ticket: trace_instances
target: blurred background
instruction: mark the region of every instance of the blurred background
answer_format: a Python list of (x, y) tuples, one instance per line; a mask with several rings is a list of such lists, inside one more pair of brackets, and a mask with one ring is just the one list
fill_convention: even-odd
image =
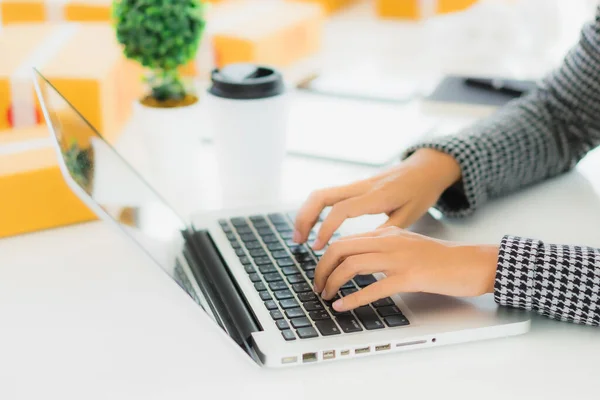
[[(224, 207), (218, 195), (219, 179), (214, 172), (215, 157), (210, 147), (213, 132), (202, 103), (212, 69), (243, 61), (279, 68), (291, 88), (297, 90), (290, 110), (282, 201), (300, 201), (313, 188), (365, 177), (398, 160), (403, 148), (429, 134), (450, 134), (492, 111), (454, 115), (453, 120), (423, 111), (422, 102), (448, 74), (536, 81), (558, 65), (568, 49), (577, 41), (582, 25), (593, 18), (596, 0), (205, 0), (201, 17), (204, 25), (191, 61), (177, 67), (187, 83), (197, 88), (198, 106), (189, 117), (167, 117), (164, 113), (139, 106), (148, 89), (141, 79), (144, 74), (141, 64), (124, 55), (123, 40), (117, 41), (116, 27), (125, 25), (114, 17), (112, 0), (0, 0), (0, 193), (13, 193), (0, 201), (0, 220), (14, 222), (3, 224), (2, 237), (95, 218), (64, 186), (56, 163), (31, 82), (31, 67), (38, 67), (78, 110), (183, 212)], [(179, 25), (169, 30), (169, 20), (162, 20), (162, 36), (183, 43), (191, 39)], [(133, 20), (129, 39), (160, 50), (160, 42), (145, 30), (137, 37)], [(158, 8), (197, 2), (148, 0), (140, 3)], [(162, 131), (149, 136), (150, 121), (161, 121)], [(172, 184), (192, 180), (194, 188)], [(188, 126), (194, 131), (191, 136), (182, 134)], [(327, 163), (319, 165), (309, 162), (315, 158)], [(41, 196), (51, 200), (36, 202)], [(320, 174), (326, 164), (327, 174)]]

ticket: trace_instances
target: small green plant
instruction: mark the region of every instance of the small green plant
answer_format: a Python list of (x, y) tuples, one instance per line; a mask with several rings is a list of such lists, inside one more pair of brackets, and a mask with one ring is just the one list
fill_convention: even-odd
[(124, 54), (128, 58), (136, 61), (149, 70), (146, 82), (150, 85), (152, 98), (160, 103), (168, 102), (175, 103), (183, 101), (188, 94), (178, 69), (193, 60), (197, 53), (201, 37), (205, 27), (204, 10), (204, 4), (199, 0), (113, 0), (113, 16), (116, 26), (116, 35), (119, 43), (123, 45)]
[(63, 149), (63, 153), (66, 165), (72, 178), (81, 186), (86, 190), (89, 191), (92, 177), (91, 175), (93, 171), (93, 154), (91, 148), (87, 149), (81, 149), (76, 140), (73, 139), (70, 144), (66, 149)]

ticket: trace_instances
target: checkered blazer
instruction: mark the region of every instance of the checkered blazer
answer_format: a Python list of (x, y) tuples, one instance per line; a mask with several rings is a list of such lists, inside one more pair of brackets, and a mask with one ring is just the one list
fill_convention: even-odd
[[(448, 216), (467, 216), (489, 199), (521, 188), (563, 173), (573, 168), (584, 155), (600, 144), (600, 5), (594, 21), (584, 26), (579, 42), (567, 55), (561, 67), (546, 77), (536, 90), (524, 97), (514, 101), (490, 117), (455, 135), (432, 140), (413, 147), (408, 154), (421, 147), (436, 149), (452, 155), (460, 164), (462, 171), (462, 181), (445, 192), (436, 206)], [(600, 250), (586, 247), (553, 245), (536, 240), (507, 236), (501, 242), (495, 285), (495, 299), (499, 304), (533, 310), (554, 319), (592, 325), (600, 326)]]

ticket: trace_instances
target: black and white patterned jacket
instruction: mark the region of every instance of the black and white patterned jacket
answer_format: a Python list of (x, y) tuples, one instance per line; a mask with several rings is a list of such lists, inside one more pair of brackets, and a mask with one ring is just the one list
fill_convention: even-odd
[[(584, 27), (578, 44), (569, 52), (560, 68), (545, 78), (535, 91), (523, 98), (514, 101), (492, 116), (456, 135), (432, 140), (414, 147), (409, 153), (420, 147), (434, 148), (452, 155), (462, 167), (462, 181), (446, 191), (436, 206), (448, 216), (467, 216), (489, 199), (571, 170), (586, 153), (600, 144), (600, 5), (594, 21)], [(495, 286), (495, 299), (499, 304), (532, 310), (555, 319), (600, 326), (600, 249), (548, 244), (538, 240), (507, 236), (501, 242)]]

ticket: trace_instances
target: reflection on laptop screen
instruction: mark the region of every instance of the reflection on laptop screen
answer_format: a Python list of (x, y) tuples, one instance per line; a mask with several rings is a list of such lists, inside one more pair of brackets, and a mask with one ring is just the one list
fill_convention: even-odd
[(186, 228), (185, 223), (174, 211), (143, 179), (62, 96), (42, 75), (36, 72), (36, 81), (41, 103), (46, 115), (51, 131), (56, 137), (63, 163), (62, 167), (70, 177), (67, 182), (89, 206), (94, 208), (100, 216), (113, 221), (142, 247), (149, 255), (199, 303), (204, 306), (201, 295), (194, 290), (185, 269), (177, 258), (181, 251), (184, 243), (183, 232)]

